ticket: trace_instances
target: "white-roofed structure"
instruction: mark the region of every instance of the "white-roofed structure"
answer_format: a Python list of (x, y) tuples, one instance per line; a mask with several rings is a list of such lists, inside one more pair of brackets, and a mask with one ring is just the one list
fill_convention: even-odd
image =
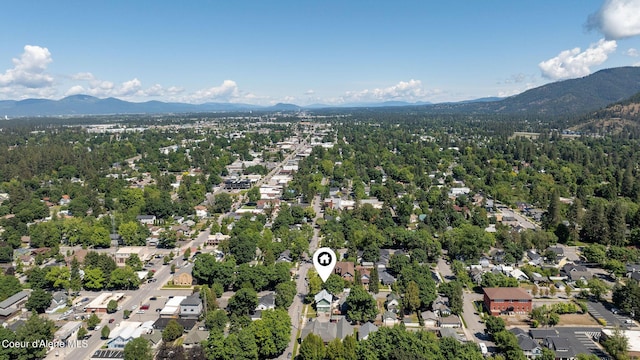
[(111, 331), (109, 335), (109, 340), (107, 343), (107, 347), (110, 349), (119, 349), (124, 348), (127, 343), (132, 340), (141, 336), (142, 334), (146, 334), (152, 331), (150, 324), (146, 324), (150, 322), (143, 323), (139, 322), (131, 322), (125, 321)]
[(183, 300), (187, 298), (187, 296), (175, 296), (168, 300), (163, 308), (160, 313), (160, 317), (178, 317), (180, 310), (180, 305)]
[(82, 326), (82, 322), (80, 321), (70, 321), (66, 323), (63, 326), (55, 332), (54, 337), (56, 340), (60, 340), (63, 341), (67, 339), (78, 330)]
[(106, 313), (107, 311), (107, 307), (108, 303), (112, 300), (118, 302), (126, 295), (123, 293), (116, 293), (106, 292), (101, 294), (88, 304), (84, 308), (85, 312)]

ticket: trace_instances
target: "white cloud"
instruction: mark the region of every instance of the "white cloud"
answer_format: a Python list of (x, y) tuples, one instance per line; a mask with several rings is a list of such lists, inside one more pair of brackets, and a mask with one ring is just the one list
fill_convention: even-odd
[(224, 80), (220, 86), (213, 87), (196, 91), (191, 95), (189, 97), (190, 101), (194, 102), (219, 101), (231, 101), (235, 100), (240, 97), (240, 93), (237, 85), (235, 81), (231, 80)]
[(340, 102), (380, 101), (398, 100), (409, 101), (416, 101), (425, 99), (429, 93), (423, 89), (421, 81), (412, 79), (407, 82), (401, 81), (395, 85), (384, 88), (367, 89), (359, 91), (349, 91), (342, 97)]
[(626, 55), (632, 57), (636, 57), (640, 56), (640, 52), (636, 49), (634, 48), (630, 48), (626, 51)]
[(81, 72), (73, 75), (70, 77), (74, 80), (84, 81), (88, 81), (95, 80), (95, 78), (93, 74), (89, 72)]
[(609, 54), (615, 52), (618, 43), (614, 40), (608, 40), (602, 39), (596, 43), (591, 44), (589, 48), (584, 51), (577, 47), (573, 49), (563, 51), (557, 56), (548, 60), (538, 63), (544, 77), (555, 80), (575, 78), (585, 76), (591, 73), (591, 67), (599, 65), (605, 62), (608, 58)]
[(0, 74), (0, 87), (21, 87), (35, 89), (49, 87), (53, 84), (54, 78), (45, 72), (48, 64), (52, 62), (51, 54), (48, 49), (38, 46), (26, 45), (20, 58), (13, 58), (14, 68), (6, 70), (4, 74)]
[(311, 95), (315, 94), (315, 91), (312, 89), (310, 89), (306, 91), (303, 93), (306, 95)]
[(587, 23), (588, 29), (596, 29), (602, 33), (608, 39), (620, 39), (640, 35), (640, 0), (606, 0), (600, 9), (595, 13), (589, 16)]

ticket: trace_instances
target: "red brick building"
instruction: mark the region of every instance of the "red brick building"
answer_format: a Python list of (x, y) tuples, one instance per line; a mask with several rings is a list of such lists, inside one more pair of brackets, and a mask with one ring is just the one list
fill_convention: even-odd
[(503, 288), (484, 288), (484, 304), (486, 309), (493, 315), (498, 315), (502, 313), (514, 312), (520, 314), (532, 312), (532, 301), (533, 297), (526, 291), (521, 288), (505, 287)]

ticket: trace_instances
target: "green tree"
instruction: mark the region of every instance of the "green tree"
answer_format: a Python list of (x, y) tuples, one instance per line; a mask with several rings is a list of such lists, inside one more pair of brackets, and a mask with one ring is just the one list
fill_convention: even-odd
[(87, 327), (89, 330), (93, 330), (100, 322), (100, 318), (94, 313), (92, 313), (87, 320)]
[(223, 192), (218, 194), (214, 198), (214, 205), (211, 209), (211, 213), (225, 213), (231, 210), (231, 208), (233, 201), (231, 197), (228, 193)]
[(235, 314), (238, 316), (249, 315), (251, 311), (255, 309), (258, 304), (257, 292), (251, 288), (243, 288), (239, 290), (230, 298), (228, 305), (230, 314)]
[(224, 310), (217, 310), (208, 312), (205, 318), (205, 325), (210, 331), (212, 333), (222, 334), (228, 322), (228, 318)]
[(48, 345), (40, 346), (40, 342), (53, 340), (56, 329), (54, 322), (43, 317), (38, 316), (36, 313), (32, 313), (32, 314), (23, 326), (18, 328), (15, 333), (15, 340), (21, 342), (26, 342), (30, 344), (35, 341), (39, 344), (37, 347), (24, 347), (16, 348), (14, 354), (16, 359), (39, 359), (44, 358), (49, 349)]
[(153, 353), (149, 341), (141, 337), (136, 338), (127, 343), (124, 348), (124, 360), (153, 360)]
[(114, 300), (110, 300), (107, 305), (107, 313), (111, 314), (116, 312), (118, 307), (118, 303)]
[(37, 312), (38, 313), (44, 313), (46, 309), (51, 305), (52, 296), (50, 292), (40, 289), (36, 289), (30, 294), (29, 298), (25, 304), (25, 306), (28, 310)]
[(339, 275), (335, 274), (331, 274), (323, 284), (322, 287), (332, 294), (339, 294), (343, 292), (345, 286), (345, 282), (343, 278)]
[(173, 319), (168, 322), (166, 327), (162, 332), (162, 338), (164, 342), (171, 342), (182, 336), (184, 330), (183, 326), (179, 324), (176, 320)]
[(192, 249), (188, 248), (184, 251), (183, 257), (183, 261), (184, 259), (185, 261), (189, 259), (191, 255), (191, 250)]
[(102, 270), (98, 268), (85, 268), (84, 283), (84, 288), (88, 290), (102, 290), (105, 285), (105, 279), (104, 274)]
[(279, 283), (275, 289), (276, 293), (275, 298), (275, 304), (277, 308), (283, 309), (287, 309), (292, 303), (297, 293), (296, 283), (292, 281), (286, 281), (288, 282)]
[(602, 343), (605, 349), (613, 358), (617, 360), (628, 359), (629, 340), (621, 329), (617, 327), (614, 330), (610, 337), (609, 335)]
[(493, 316), (488, 316), (485, 320), (486, 329), (489, 334), (495, 334), (505, 330), (505, 323), (503, 319), (499, 317)]
[(109, 230), (101, 226), (94, 226), (91, 236), (90, 241), (93, 246), (97, 248), (109, 248), (111, 244), (111, 240), (109, 234)]
[(321, 337), (312, 333), (310, 333), (304, 338), (300, 347), (300, 356), (301, 360), (324, 360), (326, 352), (325, 346)]
[(80, 328), (77, 333), (77, 339), (80, 340), (84, 338), (88, 333), (87, 329), (84, 327), (80, 327)]
[(125, 261), (125, 265), (129, 266), (135, 271), (141, 271), (143, 267), (143, 264), (141, 260), (137, 254), (131, 254)]
[(354, 286), (351, 290), (346, 300), (347, 308), (347, 318), (352, 321), (363, 322), (374, 320), (378, 312), (376, 301), (362, 286)]
[(148, 230), (139, 223), (134, 221), (129, 221), (121, 224), (118, 228), (118, 233), (122, 238), (123, 242), (128, 246), (141, 246), (145, 245), (148, 234)]
[(608, 286), (601, 280), (597, 278), (594, 277), (587, 282), (587, 287), (588, 287), (591, 294), (592, 295), (599, 301), (601, 300), (602, 296), (606, 294), (609, 290)]
[(50, 267), (45, 277), (46, 281), (50, 284), (51, 288), (56, 289), (67, 289), (69, 286), (70, 272), (70, 268), (66, 267)]
[(374, 294), (378, 294), (380, 282), (377, 267), (374, 267), (370, 272), (369, 287), (369, 291)]
[(419, 293), (419, 289), (417, 285), (414, 281), (410, 281), (406, 287), (403, 302), (404, 308), (407, 313), (411, 313), (419, 309), (421, 304)]
[(140, 280), (136, 273), (130, 267), (126, 266), (123, 268), (118, 268), (112, 271), (108, 284), (108, 287), (112, 289), (137, 289), (140, 284)]
[(104, 326), (101, 330), (101, 338), (103, 339), (107, 339), (109, 336), (110, 332), (110, 328), (108, 326)]

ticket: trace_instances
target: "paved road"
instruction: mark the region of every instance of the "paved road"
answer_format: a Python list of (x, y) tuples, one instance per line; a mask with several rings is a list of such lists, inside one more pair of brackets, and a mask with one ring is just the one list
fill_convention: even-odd
[[(303, 303), (304, 297), (308, 293), (306, 279), (308, 270), (313, 266), (310, 263), (302, 262), (298, 270), (298, 277), (296, 281), (297, 294), (292, 304), (289, 309), (289, 315), (293, 324), (292, 328), (291, 339), (288, 346), (279, 359), (287, 359), (287, 354), (292, 353), (292, 359), (297, 354), (293, 354), (293, 348), (294, 344), (297, 340), (297, 334), (300, 327), (304, 325), (302, 321)], [(314, 228), (314, 233), (309, 245), (309, 254), (313, 254), (318, 247), (320, 236), (318, 228)], [(314, 221), (315, 223), (322, 215), (320, 212), (321, 200), (319, 196), (316, 196), (312, 205), (316, 214)]]
[[(158, 281), (151, 283), (145, 283), (141, 285), (140, 289), (136, 290), (120, 291), (125, 293), (125, 299), (121, 304), (122, 309), (112, 314), (107, 314), (101, 315), (100, 327), (108, 326), (113, 330), (123, 319), (123, 312), (128, 309), (131, 310), (134, 305), (138, 308), (152, 296), (157, 296), (162, 294), (160, 287), (168, 281), (171, 276), (170, 271), (170, 265), (162, 265), (162, 261), (155, 261), (156, 265), (154, 267), (156, 271), (155, 277)], [(100, 330), (89, 332), (93, 335), (88, 340), (88, 345), (86, 348), (66, 349), (59, 351), (59, 358), (68, 359), (89, 359), (93, 353), (101, 347), (105, 342), (105, 340), (100, 339)], [(151, 314), (138, 315), (133, 312), (131, 316), (131, 321), (145, 321), (158, 318), (153, 310), (160, 305), (151, 304)], [(55, 359), (55, 351), (51, 351), (47, 358), (51, 359)], [(82, 292), (82, 295), (90, 294), (94, 299), (98, 293)], [(107, 321), (112, 318), (116, 319), (114, 323), (110, 324)], [(170, 293), (172, 294), (181, 290), (177, 290)], [(182, 257), (176, 257), (176, 260)]]
[(629, 318), (620, 314), (615, 314), (605, 307), (602, 303), (590, 301), (587, 301), (587, 307), (588, 311), (594, 318), (599, 319), (603, 318), (606, 322), (608, 327), (620, 326), (623, 327), (636, 327), (635, 321), (633, 324), (625, 324), (625, 320)]

